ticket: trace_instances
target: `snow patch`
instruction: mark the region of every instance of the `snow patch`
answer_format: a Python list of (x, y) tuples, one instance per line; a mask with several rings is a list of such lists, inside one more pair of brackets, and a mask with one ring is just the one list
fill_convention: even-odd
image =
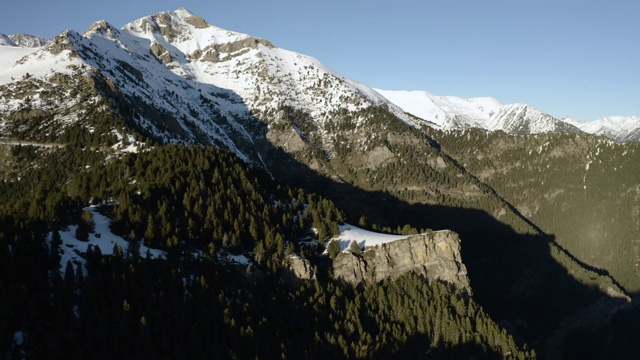
[[(84, 209), (91, 211), (95, 225), (95, 232), (89, 235), (88, 241), (83, 241), (79, 240), (74, 236), (78, 225), (70, 225), (67, 230), (58, 231), (63, 242), (60, 246), (61, 254), (60, 273), (64, 276), (67, 262), (70, 261), (74, 264), (80, 263), (84, 267), (86, 263), (85, 256), (90, 245), (91, 246), (98, 247), (103, 255), (112, 255), (116, 244), (121, 248), (123, 252), (126, 252), (129, 242), (123, 238), (112, 233), (110, 228), (111, 220), (97, 211), (98, 209), (95, 205)], [(140, 256), (149, 256), (153, 259), (166, 258), (166, 252), (161, 250), (150, 248), (141, 243), (140, 246)]]
[(228, 254), (227, 256), (226, 254), (226, 259), (231, 262), (243, 265), (248, 265), (252, 262), (244, 255), (238, 255)]
[(380, 233), (367, 230), (349, 224), (339, 225), (340, 235), (331, 239), (330, 241), (337, 241), (339, 244), (342, 251), (347, 251), (350, 245), (353, 241), (357, 242), (361, 249), (370, 246), (382, 245), (383, 244), (408, 238), (416, 235), (397, 235)]

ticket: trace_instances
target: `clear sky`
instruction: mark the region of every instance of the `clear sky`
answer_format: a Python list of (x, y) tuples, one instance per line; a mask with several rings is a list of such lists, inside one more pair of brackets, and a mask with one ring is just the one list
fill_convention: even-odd
[(52, 38), (67, 28), (83, 33), (94, 21), (105, 20), (118, 28), (133, 20), (162, 11), (184, 7), (216, 26), (268, 39), (277, 46), (315, 57), (337, 72), (373, 87), (389, 90), (424, 90), (439, 95), (452, 95), (466, 97), (491, 96), (505, 103), (519, 102), (526, 103), (559, 118), (570, 116), (582, 120), (592, 120), (609, 115), (640, 116), (640, 1), (598, 0), (475, 1), (385, 0), (185, 0), (181, 1), (103, 0), (14, 0), (3, 4), (0, 13), (0, 34), (26, 33)]

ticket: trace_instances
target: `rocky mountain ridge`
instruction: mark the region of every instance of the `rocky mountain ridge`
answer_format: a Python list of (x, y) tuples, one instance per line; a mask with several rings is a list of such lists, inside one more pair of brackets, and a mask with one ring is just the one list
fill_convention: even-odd
[[(148, 135), (169, 142), (213, 144), (230, 150), (249, 163), (261, 164), (260, 156), (256, 153), (254, 140), (263, 136), (264, 125), (256, 125), (284, 107), (291, 107), (309, 114), (318, 127), (322, 127), (328, 112), (344, 109), (354, 111), (372, 106), (386, 106), (401, 116), (402, 112), (374, 91), (364, 85), (336, 74), (315, 59), (275, 47), (268, 41), (218, 28), (182, 8), (174, 12), (165, 12), (143, 18), (126, 25), (120, 31), (103, 21), (95, 23), (82, 35), (73, 31), (65, 31), (45, 46), (25, 56), (21, 53), (14, 55), (15, 65), (0, 72), (0, 80), (3, 102), (0, 106), (3, 128), (11, 127), (11, 115), (21, 110), (27, 97), (31, 106), (55, 123), (58, 129), (85, 119), (83, 112), (48, 97), (51, 93), (64, 94), (68, 102), (98, 103), (100, 98), (109, 98)], [(82, 99), (77, 97), (76, 85), (61, 90), (61, 83), (87, 83)], [(25, 87), (34, 87), (28, 92), (20, 90)]]
[(412, 271), (430, 281), (439, 280), (450, 284), (456, 288), (471, 295), (471, 288), (466, 267), (462, 261), (460, 251), (460, 237), (452, 231), (438, 231), (413, 236), (376, 246), (365, 247), (361, 253), (356, 254), (349, 251), (341, 252), (334, 260), (333, 265), (334, 277), (341, 280), (354, 284), (378, 282), (384, 279), (394, 279)]

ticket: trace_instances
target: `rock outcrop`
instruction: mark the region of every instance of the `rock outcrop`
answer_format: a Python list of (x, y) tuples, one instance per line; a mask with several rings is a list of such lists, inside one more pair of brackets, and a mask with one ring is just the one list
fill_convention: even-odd
[(293, 285), (300, 285), (306, 281), (312, 280), (316, 280), (316, 272), (308, 260), (295, 255), (287, 258), (284, 263), (284, 269), (283, 276), (285, 280), (289, 283)]
[(359, 255), (351, 252), (342, 252), (333, 261), (334, 277), (353, 284), (377, 282), (389, 278), (394, 279), (408, 272), (413, 272), (423, 276), (429, 280), (440, 280), (451, 284), (457, 288), (471, 294), (471, 289), (466, 267), (461, 261), (460, 248), (460, 240), (457, 234), (451, 231), (439, 231), (412, 236), (408, 238), (372, 247), (366, 247)]

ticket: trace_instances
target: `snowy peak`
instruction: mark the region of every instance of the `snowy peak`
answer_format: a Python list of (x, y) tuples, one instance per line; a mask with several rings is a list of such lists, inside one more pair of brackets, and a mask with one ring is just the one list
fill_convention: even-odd
[(200, 17), (183, 8), (174, 11), (162, 12), (154, 15), (143, 17), (124, 26), (123, 29), (127, 30), (136, 36), (160, 42), (165, 41), (175, 46), (180, 50), (187, 54), (191, 54), (197, 50), (203, 50), (211, 45), (232, 43), (246, 39), (251, 37), (248, 35), (234, 32), (219, 28), (210, 24)]
[[(67, 125), (77, 122), (92, 123), (79, 104), (102, 103), (106, 98), (120, 111), (124, 111), (142, 132), (166, 142), (201, 143), (228, 149), (247, 162), (260, 164), (262, 160), (257, 152), (256, 141), (264, 141), (270, 124), (282, 120), (279, 116), (284, 109), (293, 109), (309, 116), (309, 131), (326, 128), (325, 123), (331, 120), (330, 113), (358, 111), (373, 106), (385, 106), (406, 121), (404, 113), (369, 87), (333, 72), (314, 58), (275, 47), (268, 41), (216, 27), (183, 8), (140, 18), (118, 30), (105, 21), (97, 21), (82, 34), (69, 30), (59, 35), (44, 47), (35, 49), (26, 55), (12, 54), (10, 67), (0, 68), (0, 100), (7, 99), (0, 107), (0, 117), (18, 111), (26, 96), (41, 111), (45, 111), (55, 120), (46, 124), (53, 129), (62, 129)], [(283, 133), (269, 135), (275, 141), (285, 140), (291, 134), (282, 129)], [(50, 94), (64, 94), (75, 98), (65, 97), (65, 101), (50, 101)], [(20, 89), (30, 87), (33, 82), (39, 90), (30, 96)], [(0, 53), (0, 63), (4, 61), (6, 52)], [(15, 126), (7, 123), (7, 128)]]
[(45, 38), (27, 34), (15, 34), (8, 37), (18, 46), (24, 48), (35, 48), (42, 47), (48, 44), (50, 40)]
[(26, 34), (17, 34), (8, 36), (4, 34), (0, 34), (0, 46), (8, 46), (24, 48), (38, 48), (47, 45), (51, 40), (44, 38)]
[(491, 118), (487, 127), (488, 130), (501, 130), (511, 134), (530, 134), (554, 132), (578, 132), (579, 130), (573, 126), (563, 122), (549, 115), (531, 107), (525, 104), (507, 104), (499, 107), (497, 112)]
[(390, 91), (375, 89), (386, 98), (397, 105), (405, 111), (426, 121), (435, 124), (436, 127), (444, 130), (478, 128), (493, 131), (501, 130), (513, 134), (527, 134), (557, 131), (568, 131), (573, 132), (578, 131), (574, 126), (560, 121), (525, 104), (503, 104), (498, 100), (488, 97), (465, 98), (452, 96), (439, 96), (423, 91)]
[(592, 122), (582, 122), (568, 117), (560, 120), (529, 106), (525, 104), (503, 104), (495, 99), (486, 97), (470, 98), (465, 98), (450, 96), (439, 96), (423, 91), (392, 91), (376, 89), (377, 92), (406, 112), (424, 120), (428, 124), (442, 130), (461, 130), (471, 128), (478, 128), (493, 131), (501, 130), (511, 134), (528, 134), (554, 132), (584, 132), (597, 135), (602, 135), (621, 142), (628, 141), (640, 141), (640, 117), (634, 116), (627, 117), (617, 116), (606, 117)]
[(85, 37), (90, 37), (95, 34), (96, 35), (104, 36), (112, 39), (116, 39), (119, 33), (117, 29), (105, 21), (101, 20), (94, 23), (87, 29), (83, 35)]
[(634, 116), (630, 116), (626, 117), (622, 116), (611, 116), (607, 117), (601, 118), (591, 122), (585, 122), (576, 120), (570, 117), (563, 119), (564, 122), (572, 125), (587, 133), (605, 136), (621, 142), (630, 141), (640, 141), (640, 117)]

